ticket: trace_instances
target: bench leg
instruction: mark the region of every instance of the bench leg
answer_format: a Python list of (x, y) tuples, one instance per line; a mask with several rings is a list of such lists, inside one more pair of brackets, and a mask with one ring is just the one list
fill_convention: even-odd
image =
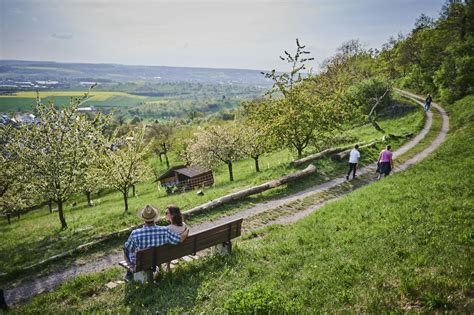
[(0, 309), (5, 310), (7, 310), (9, 308), (6, 302), (4, 297), (4, 293), (3, 289), (0, 289)]
[(150, 283), (154, 282), (153, 281), (153, 271), (151, 270), (147, 271), (143, 271), (137, 272), (133, 274), (134, 276), (133, 280), (135, 281), (143, 284), (147, 282)]
[(231, 241), (230, 241), (223, 243), (223, 250), (226, 252), (224, 253), (230, 255), (232, 252), (232, 245)]
[(232, 250), (232, 244), (229, 240), (229, 242), (225, 242), (221, 244), (216, 245), (214, 248), (214, 249), (213, 253), (221, 255), (230, 255)]

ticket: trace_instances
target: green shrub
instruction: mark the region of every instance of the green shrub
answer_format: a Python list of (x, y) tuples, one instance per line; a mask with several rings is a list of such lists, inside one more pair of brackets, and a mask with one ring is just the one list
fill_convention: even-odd
[[(348, 100), (352, 103), (361, 114), (366, 115), (370, 112), (372, 107), (375, 103), (375, 97), (381, 97), (390, 85), (387, 81), (381, 78), (374, 77), (369, 79), (364, 80), (350, 87), (348, 91), (346, 96)], [(378, 109), (380, 110), (389, 105), (391, 100), (390, 94), (387, 94), (383, 100)]]

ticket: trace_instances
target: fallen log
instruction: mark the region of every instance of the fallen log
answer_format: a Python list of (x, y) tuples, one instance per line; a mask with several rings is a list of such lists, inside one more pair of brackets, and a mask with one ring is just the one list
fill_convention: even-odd
[(291, 162), (290, 161), (290, 166), (299, 166), (308, 162), (315, 160), (320, 159), (328, 155), (340, 152), (349, 148), (350, 148), (354, 147), (352, 145), (350, 146), (336, 148), (332, 148), (326, 149), (322, 151), (308, 156), (301, 159), (295, 160)]
[[(343, 151), (332, 155), (331, 158), (334, 160), (341, 161), (347, 159), (348, 155), (349, 157), (350, 151), (353, 149), (348, 149)], [(372, 147), (374, 147), (378, 142), (378, 141), (374, 141), (368, 144), (364, 145), (363, 145), (359, 147), (359, 151), (361, 149)]]
[(183, 213), (184, 218), (188, 218), (192, 216), (203, 212), (207, 210), (229, 202), (241, 199), (251, 195), (259, 193), (282, 185), (299, 179), (316, 172), (316, 168), (314, 165), (310, 165), (303, 170), (298, 171), (283, 177), (279, 179), (273, 180), (266, 183), (239, 191), (235, 193), (229, 194), (206, 203), (191, 209)]

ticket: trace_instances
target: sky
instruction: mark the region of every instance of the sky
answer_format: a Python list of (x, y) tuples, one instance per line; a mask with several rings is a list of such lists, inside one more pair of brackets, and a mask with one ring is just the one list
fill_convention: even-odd
[(294, 51), (296, 38), (309, 49), (315, 59), (313, 68), (332, 55), (345, 40), (358, 39), (367, 48), (380, 48), (390, 37), (408, 33), (421, 13), (436, 18), (445, 0), (204, 0), (0, 0), (0, 59), (122, 64), (251, 69), (267, 70), (272, 69), (287, 70), (279, 57), (285, 50)]

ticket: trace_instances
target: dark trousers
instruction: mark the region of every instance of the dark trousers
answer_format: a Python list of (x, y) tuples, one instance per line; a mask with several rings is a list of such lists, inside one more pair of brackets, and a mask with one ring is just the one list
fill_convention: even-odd
[(5, 310), (9, 309), (8, 308), (8, 306), (6, 302), (4, 297), (4, 293), (3, 289), (0, 289), (0, 309)]
[(347, 179), (349, 177), (351, 172), (353, 172), (353, 178), (354, 178), (356, 173), (357, 163), (349, 163), (349, 170), (347, 175)]
[[(130, 269), (128, 269), (125, 276), (125, 279), (129, 281), (133, 280), (133, 271)], [(130, 255), (129, 251), (125, 248), (123, 248), (124, 253), (127, 257), (130, 262), (131, 262)], [(133, 262), (131, 265), (133, 270), (134, 267)]]

